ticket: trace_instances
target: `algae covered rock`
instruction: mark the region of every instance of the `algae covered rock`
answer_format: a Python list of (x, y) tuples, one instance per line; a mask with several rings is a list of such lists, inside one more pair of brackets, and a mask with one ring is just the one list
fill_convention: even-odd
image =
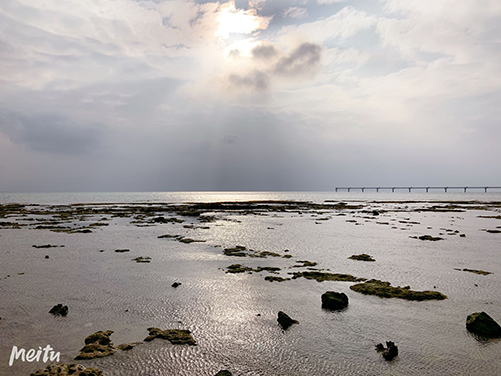
[(45, 369), (41, 369), (30, 375), (31, 376), (70, 376), (68, 375), (77, 376), (101, 376), (103, 375), (101, 371), (97, 369), (93, 368), (85, 367), (81, 365), (77, 364), (52, 363), (48, 365)]
[(143, 342), (133, 342), (131, 343), (126, 343), (118, 345), (117, 348), (118, 349), (122, 351), (127, 351), (132, 349), (138, 345), (142, 343)]
[(472, 314), (468, 316), (466, 322), (466, 326), (467, 330), (471, 332), (484, 337), (497, 338), (501, 337), (501, 328), (498, 323), (491, 318), (487, 313), (483, 312), (478, 312)]
[(156, 338), (164, 339), (170, 342), (175, 345), (196, 345), (196, 343), (192, 336), (190, 331), (188, 330), (170, 329), (162, 330), (158, 328), (152, 327), (147, 329), (150, 335), (143, 340), (146, 341), (151, 341)]
[(281, 311), (279, 311), (277, 320), (278, 322), (284, 330), (286, 330), (291, 326), (294, 324), (298, 324), (299, 323), (298, 321), (293, 319), (283, 312)]
[(115, 354), (116, 350), (111, 341), (110, 337), (113, 331), (109, 330), (105, 332), (101, 331), (92, 334), (85, 338), (85, 346), (80, 350), (80, 354), (74, 360), (91, 359), (104, 357)]
[(214, 375), (217, 376), (232, 376), (232, 373), (230, 371), (226, 370), (222, 370), (220, 371), (216, 374)]
[(322, 308), (333, 310), (339, 310), (347, 308), (348, 304), (348, 298), (346, 294), (332, 291), (328, 291), (321, 295), (322, 304)]
[(387, 341), (386, 343), (387, 347), (386, 348), (380, 343), (375, 346), (377, 352), (381, 353), (381, 354), (385, 360), (390, 361), (395, 357), (398, 355), (398, 347), (391, 341)]
[(56, 306), (52, 307), (50, 311), (48, 312), (56, 316), (63, 316), (63, 317), (67, 316), (68, 312), (68, 307), (61, 304), (57, 304)]
[(384, 298), (396, 298), (419, 301), (430, 300), (442, 300), (448, 298), (443, 294), (436, 291), (417, 291), (411, 290), (409, 286), (401, 287), (394, 287), (388, 282), (372, 279), (368, 281), (350, 286), (351, 290), (367, 295), (375, 295)]
[(348, 258), (350, 259), (362, 261), (366, 261), (373, 262), (376, 260), (371, 256), (367, 254), (361, 254), (359, 255), (353, 255)]

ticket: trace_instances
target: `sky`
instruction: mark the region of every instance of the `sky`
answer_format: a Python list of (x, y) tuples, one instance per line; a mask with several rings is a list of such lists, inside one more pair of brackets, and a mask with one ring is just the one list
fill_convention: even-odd
[(1, 0), (0, 5), (0, 192), (140, 191), (302, 191), (330, 191), (339, 186), (458, 185), (501, 185), (501, 0), (238, 0), (226, 2), (184, 0)]

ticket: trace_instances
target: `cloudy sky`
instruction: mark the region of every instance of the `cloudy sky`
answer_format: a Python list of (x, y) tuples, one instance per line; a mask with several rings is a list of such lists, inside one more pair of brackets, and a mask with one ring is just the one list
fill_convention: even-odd
[(245, 190), (329, 190), (342, 185), (501, 185), (501, 0), (239, 0), (224, 2), (184, 0), (1, 0), (0, 5), (0, 191), (150, 191)]

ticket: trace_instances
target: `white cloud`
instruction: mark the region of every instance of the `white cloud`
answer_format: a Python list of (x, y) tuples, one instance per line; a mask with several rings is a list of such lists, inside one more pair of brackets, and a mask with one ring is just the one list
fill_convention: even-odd
[(346, 0), (317, 0), (317, 4), (323, 5), (321, 4), (327, 4), (342, 3), (348, 1)]
[(290, 7), (285, 10), (283, 14), (284, 17), (290, 17), (288, 18), (298, 19), (306, 17), (308, 13), (306, 8), (298, 7)]
[(354, 35), (360, 31), (368, 29), (376, 24), (377, 18), (363, 11), (358, 10), (350, 6), (346, 6), (336, 13), (325, 19), (317, 21), (301, 24), (297, 26), (290, 26), (284, 27), (281, 31), (283, 35), (292, 35), (293, 38), (304, 38), (318, 43), (322, 43), (339, 37), (346, 38)]

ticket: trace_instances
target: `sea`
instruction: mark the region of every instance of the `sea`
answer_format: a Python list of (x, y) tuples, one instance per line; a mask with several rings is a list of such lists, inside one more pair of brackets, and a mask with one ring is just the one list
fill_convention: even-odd
[[(197, 217), (176, 216), (182, 223), (141, 223), (141, 218), (113, 217), (81, 218), (82, 225), (104, 220), (107, 225), (93, 227), (91, 233), (65, 233), (25, 226), (18, 228), (0, 225), (0, 376), (28, 375), (48, 365), (42, 361), (9, 361), (14, 346), (28, 350), (50, 346), (60, 354), (60, 361), (100, 369), (105, 376), (213, 375), (224, 369), (235, 375), (299, 376), (304, 375), (501, 375), (501, 340), (478, 337), (466, 330), (466, 319), (469, 314), (484, 311), (501, 324), (501, 191), (480, 191), (380, 192), (190, 192), (48, 193), (0, 193), (0, 204), (22, 204), (38, 210), (62, 210), (75, 203), (86, 207), (152, 205), (217, 202), (284, 201), (359, 205), (361, 209), (313, 211), (215, 212), (216, 220), (202, 224)], [(289, 278), (305, 260), (317, 263), (316, 267), (330, 273), (344, 273), (369, 279), (377, 279), (421, 291), (438, 291), (448, 296), (445, 300), (413, 301), (360, 294), (350, 289), (354, 282), (323, 281), (300, 278), (277, 282), (266, 281), (266, 272), (227, 274), (229, 264), (240, 264), (250, 267), (280, 267), (279, 276)], [(112, 329), (113, 344), (140, 342), (134, 349), (94, 360), (74, 361), (88, 334)], [(150, 327), (190, 330), (197, 346), (175, 345), (160, 339), (143, 343)], [(349, 299), (348, 309), (332, 312), (321, 308), (321, 295), (327, 291), (345, 292)], [(245, 258), (225, 255), (223, 249), (238, 246), (292, 257)], [(400, 351), (395, 359), (387, 362), (375, 349), (375, 344), (393, 341)], [(21, 213), (0, 218), (0, 222), (34, 223), (42, 217)], [(299, 322), (284, 331), (276, 321), (280, 310)], [(59, 302), (70, 307), (67, 317), (55, 317), (47, 312)], [(167, 234), (201, 241), (188, 244), (160, 236)], [(355, 254), (370, 254), (375, 263), (348, 259)], [(424, 241), (417, 239), (424, 234), (443, 238), (439, 241)], [(151, 263), (137, 263), (131, 260), (137, 257), (151, 257)], [(490, 272), (484, 276), (464, 269)], [(420, 210), (448, 206), (450, 210)], [(32, 247), (49, 244), (59, 247), (45, 248)], [(171, 287), (174, 281), (182, 284), (176, 288)]]

